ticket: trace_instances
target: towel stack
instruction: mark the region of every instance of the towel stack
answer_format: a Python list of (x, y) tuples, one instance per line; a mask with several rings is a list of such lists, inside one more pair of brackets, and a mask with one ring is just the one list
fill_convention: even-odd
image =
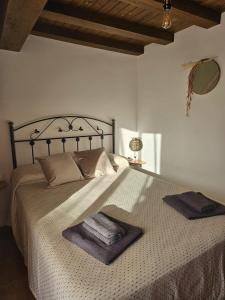
[(225, 214), (225, 208), (223, 205), (216, 202), (208, 198), (201, 193), (197, 192), (189, 191), (191, 192), (186, 192), (181, 194), (171, 195), (165, 196), (163, 199), (166, 203), (175, 209), (184, 216), (189, 219), (196, 219), (221, 215)]
[(143, 232), (141, 228), (134, 226), (113, 218), (101, 212), (100, 212), (88, 217), (82, 222), (66, 229), (61, 234), (68, 240), (79, 247), (92, 256), (107, 265), (111, 263), (132, 244), (140, 237), (142, 236)]
[(118, 224), (110, 220), (107, 216), (102, 213), (97, 213), (84, 219), (84, 221), (82, 225), (85, 229), (97, 238), (103, 242), (107, 245), (111, 245), (119, 241), (126, 233), (124, 228), (123, 228)]
[(206, 213), (214, 210), (218, 205), (217, 203), (203, 195), (202, 193), (190, 191), (190, 192), (183, 193), (179, 195), (178, 196), (180, 200), (181, 201), (185, 204), (187, 205), (194, 210), (200, 213)]

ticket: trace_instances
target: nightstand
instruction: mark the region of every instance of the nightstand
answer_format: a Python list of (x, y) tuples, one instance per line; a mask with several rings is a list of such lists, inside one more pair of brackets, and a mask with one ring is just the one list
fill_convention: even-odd
[(145, 161), (141, 160), (129, 160), (130, 167), (131, 166), (135, 168), (138, 167), (142, 167), (142, 165), (146, 163)]

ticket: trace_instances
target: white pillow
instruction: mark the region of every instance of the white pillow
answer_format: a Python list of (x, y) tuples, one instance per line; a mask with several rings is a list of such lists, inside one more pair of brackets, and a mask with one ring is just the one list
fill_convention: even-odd
[(129, 167), (129, 163), (127, 158), (123, 156), (110, 153), (108, 155), (111, 163), (115, 171)]

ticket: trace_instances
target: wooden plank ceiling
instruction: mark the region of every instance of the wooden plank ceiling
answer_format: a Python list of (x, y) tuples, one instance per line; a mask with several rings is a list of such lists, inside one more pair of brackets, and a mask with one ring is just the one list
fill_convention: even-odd
[(220, 23), (221, 14), (225, 9), (225, 0), (172, 0), (172, 5), (173, 25), (171, 29), (166, 31), (161, 28), (162, 15), (163, 11), (163, 0), (50, 0), (1, 0), (0, 5), (0, 48), (9, 50), (20, 51), (27, 37), (30, 33), (36, 35), (68, 42), (135, 55), (139, 55), (144, 53), (144, 46), (153, 43), (165, 45), (174, 41), (174, 33), (193, 25), (196, 25), (207, 29)]

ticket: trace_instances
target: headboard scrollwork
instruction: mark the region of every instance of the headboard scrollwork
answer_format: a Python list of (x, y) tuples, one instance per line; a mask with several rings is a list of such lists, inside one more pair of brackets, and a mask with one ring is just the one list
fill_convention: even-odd
[[(104, 145), (104, 140), (106, 136), (111, 137), (111, 151), (115, 154), (115, 120), (113, 119), (110, 123), (96, 118), (76, 115), (67, 115), (65, 116), (56, 116), (38, 119), (26, 123), (19, 126), (14, 127), (13, 122), (9, 122), (9, 128), (12, 154), (13, 168), (16, 168), (18, 164), (17, 157), (17, 151), (16, 144), (22, 143), (29, 144), (31, 151), (31, 159), (32, 163), (35, 163), (35, 152), (36, 144), (41, 142), (46, 144), (46, 154), (51, 156), (51, 146), (53, 141), (57, 141), (61, 143), (63, 152), (66, 152), (66, 144), (67, 140), (71, 140), (75, 142), (75, 150), (80, 151), (80, 141), (83, 139), (88, 139), (89, 149), (92, 149), (93, 139), (99, 139), (102, 148)], [(17, 137), (18, 133), (20, 137)]]

